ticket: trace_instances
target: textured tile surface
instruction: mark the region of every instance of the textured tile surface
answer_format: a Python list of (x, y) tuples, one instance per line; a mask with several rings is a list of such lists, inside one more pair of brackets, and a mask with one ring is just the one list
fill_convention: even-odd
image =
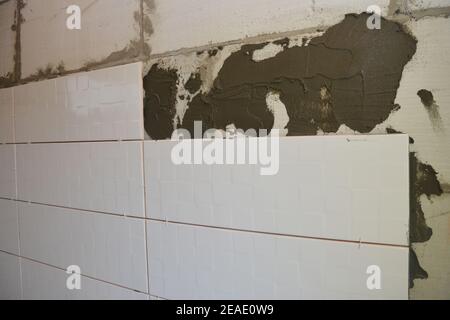
[(16, 188), (15, 165), (15, 145), (0, 145), (0, 197), (11, 199), (14, 199), (16, 196)]
[(17, 153), (19, 198), (23, 200), (66, 207), (144, 217), (144, 199), (142, 155), (142, 142), (106, 142), (100, 143), (37, 144), (27, 145), (17, 145)]
[(17, 257), (0, 251), (0, 300), (17, 300), (21, 298), (20, 265), (20, 259)]
[(14, 122), (13, 113), (13, 89), (0, 89), (0, 143), (14, 143), (14, 133), (13, 120)]
[(18, 213), (16, 203), (15, 201), (7, 200), (0, 199), (0, 250), (18, 255), (19, 253), (19, 244), (18, 221)]
[(81, 290), (67, 290), (66, 283), (68, 275), (62, 270), (24, 259), (23, 258), (22, 263), (23, 291), (23, 298), (27, 300), (148, 300), (148, 295), (89, 278), (81, 277)]
[(58, 267), (65, 270), (72, 265), (78, 265), (84, 275), (143, 292), (147, 292), (147, 277), (146, 262), (145, 229), (144, 221), (136, 219), (103, 214), (87, 213), (81, 211), (21, 203), (19, 207), (21, 246), (21, 252), (22, 256)]
[[(190, 226), (150, 221), (148, 225), (149, 242), (150, 294), (171, 299), (408, 299), (408, 248), (371, 245), (358, 246), (358, 244), (277, 236)], [(381, 290), (368, 290), (366, 285), (368, 277), (367, 268), (375, 264), (381, 268)]]
[[(145, 142), (145, 168), (147, 192), (147, 214), (149, 218), (221, 227), (324, 238), (408, 245), (409, 205), (408, 137), (404, 135), (391, 136), (327, 137), (293, 137), (280, 139), (280, 166), (278, 174), (271, 176), (260, 176), (260, 165), (175, 165), (171, 159), (171, 152), (176, 143), (172, 141)], [(211, 142), (203, 142), (204, 146)]]
[(142, 63), (135, 63), (116, 67), (72, 75), (59, 78), (31, 83), (14, 88), (14, 105), (16, 142), (88, 141), (107, 140), (143, 139), (143, 128)]

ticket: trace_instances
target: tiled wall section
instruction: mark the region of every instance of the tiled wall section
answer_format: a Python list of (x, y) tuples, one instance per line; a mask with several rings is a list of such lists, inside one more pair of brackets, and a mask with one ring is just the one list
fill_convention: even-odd
[(68, 76), (55, 79), (31, 83), (14, 88), (14, 100), (16, 143), (35, 142), (120, 140), (143, 139), (143, 120), (142, 63), (136, 63), (127, 65)]
[(15, 152), (16, 145), (0, 145), (0, 163), (1, 167), (0, 174), (0, 198), (15, 199), (16, 197), (16, 187)]
[[(178, 142), (145, 142), (147, 199), (147, 214), (149, 218), (211, 226), (285, 234), (401, 245), (408, 245), (409, 213), (408, 201), (409, 197), (408, 188), (409, 175), (408, 162), (408, 137), (404, 135), (390, 136), (367, 136), (362, 138), (349, 136), (284, 138), (280, 140), (279, 171), (275, 176), (261, 176), (262, 165), (175, 165), (171, 159), (172, 151)], [(259, 140), (251, 139), (240, 139), (248, 155), (252, 144)], [(217, 146), (225, 155), (229, 149), (225, 143)], [(202, 149), (213, 144), (209, 141), (203, 143)], [(237, 145), (231, 139), (231, 146)], [(195, 144), (189, 143), (193, 150)]]
[[(244, 298), (407, 298), (408, 250), (403, 241), (406, 230), (401, 222), (407, 200), (398, 203), (386, 201), (380, 189), (382, 177), (392, 193), (407, 189), (406, 170), (407, 138), (402, 136), (388, 138), (382, 142), (363, 136), (352, 142), (329, 137), (285, 138), (281, 144), (280, 177), (270, 177), (264, 182), (260, 176), (249, 176), (246, 168), (209, 168), (205, 177), (205, 167), (173, 166), (158, 149), (170, 150), (170, 142), (143, 142), (141, 64), (132, 64), (8, 89), (2, 111), (9, 119), (13, 109), (15, 123), (9, 123), (1, 133), (0, 142), (11, 141), (11, 128), (18, 144), (0, 144), (0, 298), (11, 299), (105, 299), (122, 298), (126, 299), (223, 297)], [(328, 209), (335, 214), (335, 228), (307, 230), (316, 220), (309, 215), (298, 216), (296, 197), (292, 193), (296, 177), (317, 187), (325, 184), (324, 176), (329, 176), (327, 187), (336, 187), (336, 197), (329, 197)], [(351, 220), (336, 221), (345, 208), (333, 202), (350, 187), (359, 188), (357, 201), (346, 202), (356, 212), (367, 210), (368, 202), (378, 200), (381, 205), (398, 205), (395, 218), (380, 214), (373, 221), (363, 219), (357, 232), (340, 228)], [(278, 212), (284, 218), (251, 216), (243, 209), (234, 215), (220, 206), (228, 201), (239, 202), (251, 209), (246, 195), (250, 182), (261, 189), (273, 183), (277, 188), (264, 191), (275, 193), (252, 199), (259, 204), (276, 198), (272, 212)], [(366, 268), (375, 263), (383, 269), (383, 291), (373, 292), (364, 287), (367, 277)], [(82, 291), (71, 291), (66, 288), (66, 268), (71, 265), (81, 266)], [(193, 207), (193, 198), (201, 204), (210, 198), (221, 214), (218, 220), (205, 220), (205, 211)], [(381, 241), (392, 245), (384, 246), (304, 238), (306, 236)], [(98, 125), (111, 128), (118, 125), (134, 134), (99, 134), (93, 129)], [(284, 236), (256, 232), (254, 221), (262, 221), (268, 218), (262, 231), (288, 233)], [(88, 121), (82, 136), (69, 130), (70, 124)], [(340, 148), (361, 162), (344, 164)], [(392, 162), (376, 157), (369, 162), (367, 157), (382, 152), (392, 154)], [(73, 90), (74, 103), (54, 93)], [(365, 189), (378, 193), (378, 198), (363, 197)], [(136, 115), (136, 121), (122, 121), (128, 113)], [(113, 108), (109, 103), (127, 100), (125, 104)], [(209, 224), (220, 228), (187, 225), (196, 223)], [(245, 228), (249, 231), (226, 230), (221, 227)], [(320, 160), (335, 157), (328, 167)], [(174, 206), (178, 209), (173, 211), (154, 211)], [(377, 175), (378, 170), (389, 172), (389, 176)], [(180, 222), (159, 222), (169, 217)], [(300, 140), (304, 150), (293, 148)], [(287, 220), (300, 229), (288, 228)], [(193, 186), (193, 176), (202, 183)], [(212, 178), (215, 182), (211, 189), (218, 194), (210, 195)], [(360, 176), (361, 171), (369, 171), (371, 175)], [(313, 197), (305, 187), (306, 199)], [(378, 231), (389, 223), (386, 233)], [(144, 168), (147, 173), (147, 189), (144, 180)], [(304, 165), (309, 171), (296, 171)], [(158, 183), (170, 182), (159, 189)], [(133, 141), (122, 141), (125, 136)]]
[[(112, 68), (32, 83), (0, 91), (0, 299), (149, 299), (148, 286), (146, 230), (145, 220), (135, 217), (145, 218), (143, 160), (142, 63), (136, 63)], [(81, 291), (72, 291), (65, 288), (68, 275), (65, 271), (71, 265), (79, 265), (82, 274)]]
[(20, 203), (19, 206), (21, 245), (21, 254), (26, 257), (58, 267), (65, 270), (72, 264), (78, 265), (82, 269), (82, 274), (97, 279), (116, 284), (142, 292), (147, 292), (147, 277), (145, 263), (146, 259), (145, 246), (145, 230), (144, 221), (136, 219), (103, 214), (91, 213), (40, 205)]
[(87, 142), (83, 143), (72, 143), (17, 145), (17, 163), (18, 199), (22, 200), (73, 208), (140, 217), (144, 217), (144, 191), (142, 153), (142, 142)]
[(22, 262), (23, 299), (30, 300), (91, 300), (95, 299), (104, 300), (148, 300), (148, 295), (100, 281), (85, 277), (81, 277), (82, 290), (67, 290), (66, 286), (67, 274), (62, 270), (28, 260), (23, 259)]
[(13, 106), (13, 89), (0, 89), (0, 143), (14, 143), (14, 118), (13, 111), (14, 113)]
[(3, 251), (19, 255), (19, 234), (18, 213), (17, 202), (12, 200), (8, 200), (0, 199), (0, 251)]
[[(148, 223), (149, 237), (149, 266), (151, 278), (150, 289), (152, 294), (172, 299), (375, 299), (408, 299), (408, 248), (385, 247), (373, 245), (359, 247), (357, 243), (343, 243), (225, 230), (216, 230), (208, 228), (171, 224), (153, 221)], [(368, 277), (366, 268), (376, 264), (383, 272), (382, 290), (368, 290), (366, 283)]]
[(0, 251), (0, 300), (17, 300), (21, 298), (21, 281), (20, 258), (16, 256)]

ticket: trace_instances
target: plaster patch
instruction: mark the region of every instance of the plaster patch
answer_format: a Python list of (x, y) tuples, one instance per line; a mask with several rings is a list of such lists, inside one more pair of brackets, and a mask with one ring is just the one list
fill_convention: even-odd
[(284, 49), (283, 45), (273, 43), (269, 43), (261, 49), (257, 50), (254, 51), (252, 59), (256, 62), (257, 62), (270, 58), (274, 57), (279, 53), (283, 51)]
[(287, 128), (289, 121), (289, 116), (287, 112), (286, 107), (280, 99), (280, 93), (276, 92), (269, 92), (266, 98), (266, 102), (269, 110), (273, 113), (274, 119), (274, 128), (281, 128), (279, 132), (279, 136), (287, 136), (288, 132)]

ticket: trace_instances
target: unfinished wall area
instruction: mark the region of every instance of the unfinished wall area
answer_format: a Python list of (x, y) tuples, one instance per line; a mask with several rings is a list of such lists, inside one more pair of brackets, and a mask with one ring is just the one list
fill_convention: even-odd
[[(43, 0), (8, 0), (1, 3), (2, 23), (0, 30), (2, 38), (2, 48), (0, 76), (3, 80), (0, 85), (5, 86), (32, 81), (46, 79), (79, 71), (85, 71), (107, 66), (111, 66), (145, 59), (150, 53), (150, 46), (143, 40), (153, 32), (151, 22), (143, 15), (144, 9), (148, 14), (152, 9), (151, 1), (129, 0), (96, 1), (84, 0), (77, 1)], [(67, 8), (72, 5), (80, 7), (81, 19), (81, 28), (73, 30), (67, 27), (66, 22), (72, 12), (67, 13)]]
[[(136, 249), (135, 263), (145, 264), (148, 246), (141, 246), (149, 229), (157, 233), (166, 228), (169, 234), (181, 234), (190, 240), (193, 233), (203, 237), (205, 230), (192, 227), (179, 228), (159, 222), (146, 223), (146, 189), (143, 179), (146, 163), (144, 157), (145, 139), (166, 140), (177, 127), (192, 130), (193, 120), (203, 120), (207, 128), (279, 128), (287, 136), (384, 134), (405, 133), (410, 135), (411, 198), (410, 203), (411, 279), (410, 299), (450, 299), (450, 164), (450, 91), (449, 81), (450, 0), (307, 1), (289, 0), (189, 0), (7, 0), (0, 2), (0, 111), (0, 199), (2, 223), (0, 265), (11, 276), (0, 278), (3, 287), (8, 287), (9, 298), (35, 298), (43, 293), (35, 288), (47, 287), (44, 297), (87, 298), (70, 294), (53, 279), (65, 279), (64, 266), (72, 257), (36, 250), (33, 237), (24, 240), (22, 252), (14, 226), (22, 219), (24, 231), (38, 225), (40, 233), (49, 233), (48, 246), (62, 235), (47, 229), (56, 220), (69, 231), (69, 224), (99, 226), (99, 238), (94, 239), (92, 233), (74, 235), (105, 243), (110, 235), (108, 229), (118, 231), (124, 243)], [(136, 277), (128, 277), (120, 268), (101, 274), (89, 263), (85, 277), (88, 295), (104, 297), (150, 298), (154, 296), (147, 286), (147, 270), (136, 270)], [(68, 30), (65, 25), (69, 4), (78, 4), (82, 11), (82, 30)], [(365, 25), (368, 15), (364, 13), (370, 5), (378, 5), (384, 18), (380, 30), (368, 30)], [(83, 182), (72, 181), (63, 166), (71, 166)], [(47, 193), (37, 186), (44, 177), (48, 178)], [(103, 258), (113, 260), (118, 258), (106, 251)], [(130, 230), (137, 236), (130, 240), (124, 229)], [(93, 168), (83, 165), (87, 159), (93, 159)], [(96, 257), (96, 250), (87, 253), (86, 259)], [(218, 245), (224, 235), (217, 232)], [(100, 173), (94, 180), (92, 170)], [(31, 174), (36, 166), (40, 174)]]
[[(233, 26), (246, 22), (244, 42), (236, 41), (242, 34), (219, 24), (227, 19), (215, 19), (211, 31), (185, 36), (178, 47), (169, 49), (167, 56), (159, 55), (147, 63), (144, 84), (146, 90), (145, 113), (146, 133), (153, 139), (167, 139), (175, 128), (184, 128), (192, 132), (194, 121), (203, 120), (203, 129), (216, 128), (224, 130), (231, 126), (245, 130), (249, 128), (282, 129), (285, 135), (362, 134), (390, 134), (404, 132), (411, 136), (411, 222), (410, 239), (412, 243), (411, 258), (411, 298), (448, 298), (450, 294), (448, 273), (449, 247), (448, 157), (450, 153), (450, 134), (446, 128), (450, 120), (448, 104), (447, 55), (449, 2), (443, 1), (392, 1), (378, 4), (387, 20), (383, 20), (381, 30), (372, 32), (365, 27), (368, 16), (348, 15), (344, 18), (344, 13), (360, 13), (357, 6), (345, 12), (330, 9), (333, 5), (328, 4), (321, 7), (308, 4), (296, 14), (282, 15), (289, 4), (277, 2), (282, 7), (248, 20), (239, 18), (246, 15), (256, 15), (256, 10), (242, 10), (230, 19), (239, 19)], [(288, 21), (289, 27), (273, 33), (263, 30), (270, 24), (262, 22), (267, 18), (284, 20), (276, 28)], [(209, 9), (206, 5), (179, 19), (188, 18)], [(372, 61), (361, 68), (356, 65), (362, 61)], [(198, 34), (207, 38), (201, 42)], [(348, 72), (340, 74), (339, 67)], [(158, 36), (157, 27), (154, 37)]]

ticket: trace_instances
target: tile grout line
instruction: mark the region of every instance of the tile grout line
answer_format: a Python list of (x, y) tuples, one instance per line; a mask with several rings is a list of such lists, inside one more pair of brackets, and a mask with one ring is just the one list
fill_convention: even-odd
[(109, 139), (105, 140), (82, 140), (76, 141), (78, 140), (58, 141), (51, 141), (29, 142), (22, 142), (6, 143), (2, 143), (5, 145), (34, 145), (55, 144), (75, 144), (96, 143), (104, 143), (125, 142), (141, 142), (146, 141), (143, 139)]
[(100, 214), (109, 216), (120, 217), (128, 218), (143, 219), (142, 217), (137, 217), (123, 214), (107, 212), (93, 210), (77, 208), (63, 206), (50, 204), (31, 201), (16, 199), (3, 199), (6, 200), (15, 201), (20, 203), (38, 205), (47, 207), (64, 209), (73, 211), (82, 212), (86, 214)]
[(393, 247), (400, 248), (409, 248), (409, 245), (394, 244), (373, 242), (365, 241), (349, 240), (328, 238), (309, 236), (298, 235), (278, 233), (272, 232), (243, 229), (206, 225), (199, 224), (168, 220), (151, 218), (147, 218), (148, 221), (161, 223), (195, 227), (206, 228), (225, 231), (231, 231), (264, 235), (278, 236), (282, 237), (291, 238), (305, 239), (310, 240), (316, 240), (334, 242), (339, 242), (357, 244), (361, 245), (362, 244), (366, 245), (383, 246)]
[(149, 294), (150, 294), (150, 285), (151, 281), (150, 279), (149, 254), (148, 245), (149, 237), (148, 239), (147, 214), (147, 188), (146, 184), (145, 165), (145, 142), (142, 142), (141, 146), (142, 150), (141, 154), (142, 158), (142, 172), (141, 170), (143, 181), (142, 179), (143, 184), (144, 198), (144, 221), (145, 237), (144, 241), (145, 241), (146, 262), (147, 280), (147, 286)]
[[(144, 142), (161, 143), (165, 143), (174, 142), (170, 138), (166, 139), (158, 140), (147, 139), (145, 138), (131, 139), (117, 139), (95, 140), (72, 140), (62, 141), (64, 140), (56, 141), (46, 141), (24, 142), (14, 142), (0, 143), (0, 145), (34, 145), (57, 144), (76, 144), (99, 143), (129, 142)], [(349, 141), (347, 142), (365, 142), (362, 140), (360, 141), (356, 140), (355, 135), (343, 134), (345, 135), (337, 134), (326, 136), (315, 135), (307, 136), (290, 136), (280, 137), (284, 140), (293, 139), (319, 138), (328, 137), (332, 138), (335, 137), (344, 138), (348, 137)], [(362, 135), (375, 136), (390, 136), (389, 134), (371, 133), (367, 133)], [(186, 140), (194, 141), (198, 140), (209, 141), (213, 139), (205, 138), (198, 139), (193, 138)], [(255, 139), (255, 137), (244, 136), (245, 139)]]
[[(18, 194), (18, 172), (17, 167), (18, 169), (17, 158), (17, 147), (15, 143), (16, 141), (16, 124), (15, 95), (15, 91), (14, 86), (11, 90), (12, 98), (12, 109), (13, 113), (12, 115), (13, 137), (14, 145), (13, 143), (14, 149), (14, 168), (15, 190), (15, 197), (17, 200)], [(17, 222), (18, 244), (18, 253), (20, 257), (22, 253), (21, 244), (21, 234), (20, 229), (21, 222), (18, 204), (15, 200), (14, 206), (17, 217)], [(20, 299), (22, 300), (24, 299), (23, 276), (22, 258), (19, 258), (19, 268), (20, 290)]]
[(351, 240), (317, 237), (273, 232), (267, 231), (262, 231), (219, 226), (198, 224), (179, 221), (168, 220), (145, 217), (141, 217), (119, 214), (97, 211), (75, 208), (54, 205), (42, 203), (26, 201), (25, 200), (9, 199), (0, 197), (0, 199), (19, 202), (19, 203), (32, 204), (49, 207), (65, 209), (77, 212), (82, 212), (82, 214), (98, 214), (120, 218), (134, 219), (146, 222), (160, 222), (186, 226), (207, 228), (226, 231), (231, 231), (242, 232), (265, 235), (280, 236), (284, 237), (326, 241), (339, 242), (358, 244), (385, 246), (403, 248), (409, 248), (409, 245), (395, 244), (389, 243), (365, 241)]

